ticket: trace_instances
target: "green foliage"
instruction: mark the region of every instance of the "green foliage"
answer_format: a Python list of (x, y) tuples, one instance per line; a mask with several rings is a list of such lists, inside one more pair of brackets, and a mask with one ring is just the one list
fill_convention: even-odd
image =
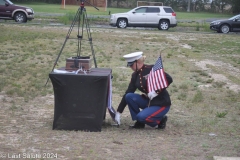
[[(181, 21), (179, 18), (178, 26), (185, 27), (194, 27), (196, 28), (195, 31), (207, 31), (205, 32), (211, 31), (209, 28), (209, 24), (204, 21), (206, 20), (199, 20), (198, 22), (194, 21)], [(195, 14), (194, 12), (193, 14)]]
[(1, 78), (0, 87), (0, 93), (2, 91), (4, 87), (6, 82), (4, 81), (6, 81), (5, 78)]
[(178, 101), (179, 100), (185, 101), (187, 99), (187, 95), (186, 92), (181, 92), (177, 97)]
[(197, 21), (196, 31), (200, 31), (199, 21), (198, 23)]
[(187, 90), (188, 88), (188, 84), (184, 83), (180, 85), (179, 88), (180, 89)]
[(198, 103), (203, 101), (203, 96), (201, 91), (199, 90), (197, 90), (197, 92), (194, 96), (192, 102), (193, 103)]
[(225, 100), (230, 103), (237, 103), (239, 101), (240, 93), (240, 92), (236, 94), (236, 93), (230, 90), (227, 91), (227, 95), (225, 99)]
[(200, 73), (199, 74), (203, 76), (208, 76), (208, 73), (205, 71), (200, 71)]
[(113, 82), (116, 82), (119, 76), (116, 72), (113, 72), (112, 75), (113, 78), (112, 79)]
[(225, 116), (229, 113), (226, 111), (222, 112), (218, 112), (216, 113), (216, 117), (221, 118), (225, 118)]
[(211, 17), (220, 18), (228, 18), (232, 16), (231, 14), (219, 14), (215, 13), (201, 12), (176, 12), (177, 14), (177, 19), (181, 20), (184, 19), (182, 20), (186, 20), (191, 23), (197, 22), (196, 21), (196, 19), (201, 20), (202, 20), (202, 21)]
[(238, 0), (231, 0), (232, 2), (232, 9), (233, 13), (240, 13), (240, 6), (239, 8), (240, 4), (240, 1)]
[(213, 87), (218, 88), (222, 88), (226, 83), (225, 82), (221, 82), (217, 81), (213, 83)]
[(172, 55), (172, 53), (168, 53), (167, 56), (167, 58), (170, 58)]
[(207, 83), (211, 83), (215, 80), (213, 79), (209, 78), (211, 79), (207, 79), (206, 82)]
[(60, 22), (66, 25), (71, 23), (74, 19), (76, 13), (70, 12), (66, 13), (64, 16), (60, 16), (59, 19)]

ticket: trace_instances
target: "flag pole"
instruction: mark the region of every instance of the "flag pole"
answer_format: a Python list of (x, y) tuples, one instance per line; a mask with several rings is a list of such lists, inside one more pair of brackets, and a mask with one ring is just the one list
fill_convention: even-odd
[(166, 48), (162, 49), (164, 50), (160, 50), (160, 58), (162, 53)]
[[(160, 69), (162, 73), (162, 71), (164, 72), (163, 70), (162, 57), (162, 51), (163, 51), (167, 48), (163, 48), (165, 49), (159, 51), (160, 53), (157, 61), (153, 67), (154, 67), (157, 66), (153, 71), (153, 68), (152, 69), (149, 74), (150, 76), (151, 74), (151, 78), (153, 73), (153, 75), (156, 73), (154, 73), (155, 71)], [(158, 90), (160, 89), (162, 90), (162, 86), (163, 88), (166, 84), (164, 83), (160, 85), (163, 85), (158, 87), (161, 87), (159, 88), (158, 89)], [(163, 79), (165, 81), (166, 81), (166, 77), (167, 76), (163, 77), (162, 76), (162, 74), (161, 72), (159, 76), (161, 76)], [(148, 106), (149, 108), (151, 101), (151, 99), (149, 99)], [(151, 89), (148, 88), (148, 92), (153, 91), (153, 88)], [(148, 77), (148, 83), (149, 81), (149, 76)], [(162, 91), (159, 92), (156, 93), (158, 94)], [(161, 67), (159, 66), (157, 65), (161, 65)], [(156, 76), (153, 76), (154, 79), (155, 77)], [(158, 71), (157, 74), (159, 74)], [(161, 68), (158, 68), (159, 67)]]

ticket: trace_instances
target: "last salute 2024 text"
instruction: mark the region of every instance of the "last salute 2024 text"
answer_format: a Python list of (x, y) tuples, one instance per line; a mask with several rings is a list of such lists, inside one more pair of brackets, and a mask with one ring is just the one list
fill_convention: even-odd
[(21, 153), (17, 154), (12, 154), (8, 153), (7, 156), (7, 158), (18, 159), (20, 158), (25, 159), (33, 159), (38, 158), (36, 159), (43, 158), (55, 158), (59, 157), (57, 155), (57, 153), (40, 153), (42, 154), (38, 153), (25, 153), (19, 154)]

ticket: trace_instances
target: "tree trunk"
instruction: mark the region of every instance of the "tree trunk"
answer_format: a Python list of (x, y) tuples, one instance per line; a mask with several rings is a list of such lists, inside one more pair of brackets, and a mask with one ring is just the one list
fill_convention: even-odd
[(188, 0), (188, 7), (187, 12), (190, 12), (190, 0)]
[(108, 0), (108, 7), (112, 7), (112, 0)]

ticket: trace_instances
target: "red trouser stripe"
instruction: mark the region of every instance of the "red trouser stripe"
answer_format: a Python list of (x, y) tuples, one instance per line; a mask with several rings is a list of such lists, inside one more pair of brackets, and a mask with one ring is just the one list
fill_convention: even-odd
[[(150, 119), (155, 116), (164, 110), (166, 107), (165, 106), (163, 107), (157, 111), (147, 117), (146, 120), (148, 122), (154, 122)], [(160, 122), (161, 121), (157, 121), (158, 125)]]

